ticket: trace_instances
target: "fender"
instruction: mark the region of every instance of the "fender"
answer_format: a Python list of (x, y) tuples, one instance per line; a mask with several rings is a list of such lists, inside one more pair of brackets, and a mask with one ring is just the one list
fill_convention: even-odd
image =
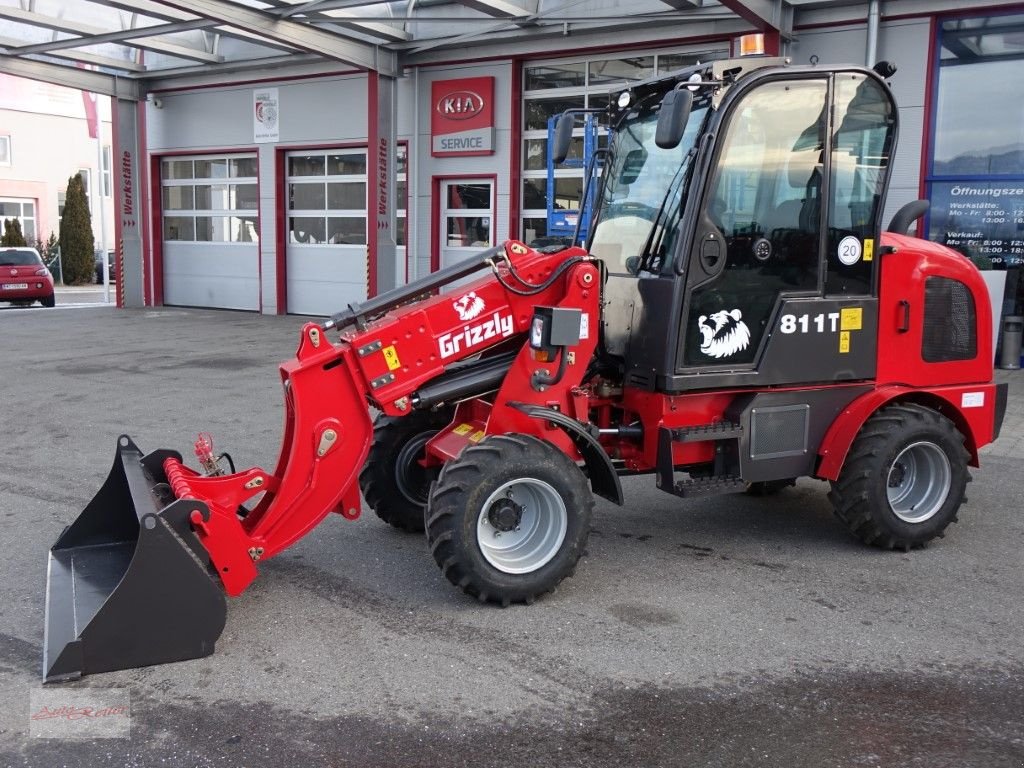
[[(1005, 411), (1005, 393), (1001, 390), (1005, 385), (990, 384), (961, 385), (923, 389), (894, 385), (884, 386), (867, 393), (852, 402), (836, 419), (826, 433), (819, 447), (819, 462), (815, 477), (831, 480), (837, 479), (853, 442), (864, 423), (873, 413), (888, 404), (897, 401), (912, 402), (935, 409), (951, 420), (965, 437), (965, 446), (970, 454), (969, 466), (978, 467), (978, 446), (986, 444), (997, 437), (1002, 418), (1000, 404)], [(984, 393), (984, 406), (965, 410), (961, 407), (964, 393)]]
[(592, 491), (596, 494), (620, 506), (623, 506), (623, 495), (619, 478), (605, 450), (585, 425), (561, 412), (547, 407), (515, 402), (507, 402), (508, 406), (515, 409), (532, 418), (544, 420), (554, 424), (563, 430), (576, 446), (583, 458), (589, 475)]

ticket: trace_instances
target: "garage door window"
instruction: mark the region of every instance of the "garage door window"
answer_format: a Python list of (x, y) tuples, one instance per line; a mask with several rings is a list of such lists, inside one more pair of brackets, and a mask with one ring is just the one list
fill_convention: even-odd
[(366, 228), (367, 163), (365, 149), (347, 149), (295, 154), (288, 156), (288, 176), (289, 242), (309, 244), (346, 244), (365, 245), (367, 241)]
[[(363, 245), (367, 243), (366, 225), (367, 197), (367, 157), (365, 148), (316, 151), (289, 154), (287, 161), (288, 223), (289, 242), (316, 245), (346, 244)], [(396, 238), (398, 246), (405, 246), (406, 236), (407, 146), (401, 143), (396, 150), (397, 167), (396, 212), (398, 220)]]
[(258, 243), (257, 210), (258, 206), (257, 161), (255, 156), (217, 156), (182, 159), (167, 159), (161, 163), (163, 216), (163, 235), (165, 240), (189, 242), (225, 242)]

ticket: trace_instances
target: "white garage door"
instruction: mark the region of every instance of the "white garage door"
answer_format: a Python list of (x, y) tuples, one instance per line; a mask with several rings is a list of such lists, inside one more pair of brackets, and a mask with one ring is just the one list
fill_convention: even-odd
[[(295, 151), (288, 154), (286, 186), (288, 218), (287, 259), (287, 305), (289, 313), (326, 316), (367, 298), (368, 285), (367, 218), (367, 154), (365, 148), (335, 148), (337, 149)], [(398, 239), (400, 264), (405, 263), (405, 146), (398, 150)]]
[(256, 156), (250, 154), (164, 158), (161, 163), (164, 304), (252, 310), (259, 310), (259, 244), (257, 166)]

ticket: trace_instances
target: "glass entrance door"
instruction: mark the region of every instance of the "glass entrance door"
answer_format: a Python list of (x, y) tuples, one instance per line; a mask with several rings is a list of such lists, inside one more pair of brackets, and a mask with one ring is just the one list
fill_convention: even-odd
[(494, 223), (494, 183), (490, 180), (455, 180), (442, 180), (440, 187), (441, 194), (439, 260), (436, 268), (443, 268), (459, 262), (474, 254), (491, 247), (495, 244)]

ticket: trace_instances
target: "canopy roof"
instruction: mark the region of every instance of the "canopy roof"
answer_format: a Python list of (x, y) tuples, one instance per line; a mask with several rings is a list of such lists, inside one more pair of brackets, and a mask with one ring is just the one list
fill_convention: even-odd
[[(869, 3), (850, 0), (402, 0), (396, 3), (379, 0), (0, 0), (0, 71), (126, 98), (138, 98), (150, 88), (234, 79), (239, 72), (297, 74), (344, 70), (372, 70), (395, 77), (408, 65), (505, 55), (563, 52), (596, 45), (669, 42), (688, 38), (729, 37), (762, 30), (789, 40), (796, 26), (864, 21)], [(880, 3), (882, 16), (969, 8), (971, 0), (891, 0)], [(985, 7), (1001, 4), (986, 0)]]

